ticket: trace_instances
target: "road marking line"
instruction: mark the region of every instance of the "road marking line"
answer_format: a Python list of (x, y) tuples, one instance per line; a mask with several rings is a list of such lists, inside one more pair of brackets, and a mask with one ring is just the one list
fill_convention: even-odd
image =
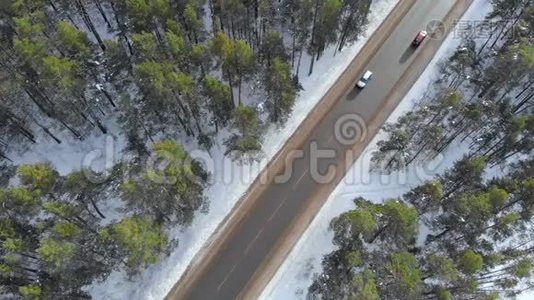
[(264, 229), (261, 229), (254, 238), (247, 246), (244, 252), (244, 254), (247, 254), (250, 250), (255, 241), (258, 239), (261, 234), (263, 230)]
[(269, 223), (271, 220), (277, 213), (283, 205), (288, 198), (286, 198), (288, 197), (284, 198), (276, 209), (269, 218), (268, 221)]
[(230, 271), (228, 273), (223, 280), (219, 285), (217, 288), (217, 291), (219, 291), (224, 284), (228, 279), (236, 267), (236, 265), (234, 265)]
[(307, 173), (309, 169), (308, 167), (299, 178), (293, 186), (293, 188), (294, 188), (299, 185), (300, 182), (304, 177)]
[(327, 143), (330, 144), (334, 138), (334, 134), (333, 136), (332, 134)]

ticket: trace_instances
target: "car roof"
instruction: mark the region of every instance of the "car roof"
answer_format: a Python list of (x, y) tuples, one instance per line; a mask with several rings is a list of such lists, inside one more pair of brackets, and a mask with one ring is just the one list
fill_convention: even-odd
[(415, 41), (419, 43), (423, 41), (427, 35), (427, 32), (423, 30), (424, 31), (420, 31), (417, 35), (416, 34)]
[(370, 78), (373, 73), (371, 71), (367, 70), (362, 77), (362, 78), (367, 80), (368, 79)]
[(419, 32), (418, 35), (418, 36), (422, 37), (426, 37), (427, 36), (427, 32), (424, 30), (423, 30)]

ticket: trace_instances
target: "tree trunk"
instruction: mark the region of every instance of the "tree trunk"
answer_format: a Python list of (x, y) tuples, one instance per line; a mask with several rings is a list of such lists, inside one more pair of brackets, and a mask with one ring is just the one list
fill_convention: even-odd
[(16, 127), (19, 132), (34, 144), (36, 143), (35, 137), (30, 131), (20, 124), (18, 123), (16, 123)]
[(373, 236), (368, 242), (369, 243), (374, 243), (374, 242), (380, 235), (381, 234), (384, 232), (387, 227), (389, 227), (390, 224), (389, 223), (387, 224), (378, 230), (377, 230)]
[[(79, 28), (77, 24), (76, 24), (72, 18), (71, 14), (67, 12), (66, 15), (68, 20), (69, 20), (73, 27), (75, 27), (78, 31), (79, 29)], [(60, 15), (61, 13), (57, 7), (54, 3), (54, 2), (50, 0), (49, 3), (52, 8), (57, 15)]]
[(485, 42), (481, 47), (478, 52), (477, 55), (480, 55), (487, 45), (493, 36), (494, 34), (494, 32), (491, 32), (490, 36), (488, 38)]
[(530, 81), (515, 97), (516, 99), (518, 98), (527, 90), (534, 84), (534, 80)]
[(311, 37), (310, 48), (312, 53), (310, 54), (312, 55), (311, 60), (308, 76), (312, 74), (313, 69), (314, 59), (316, 53), (315, 38), (316, 25), (318, 12), (319, 8), (319, 0), (316, 0), (315, 2), (314, 17), (313, 15), (312, 28)]
[(521, 18), (524, 13), (524, 7), (520, 12), (515, 18), (510, 27), (504, 33), (501, 38), (501, 40), (507, 37), (510, 32), (513, 32), (513, 29), (517, 23)]
[(5, 153), (0, 150), (0, 157), (5, 159), (11, 162), (13, 162), (13, 160), (6, 156)]
[[(56, 137), (56, 136), (51, 133), (49, 129), (43, 126), (41, 127), (45, 132), (45, 133), (49, 135), (50, 137), (56, 141), (56, 143), (61, 144), (62, 142), (61, 140)], [(41, 126), (40, 124), (39, 126)]]
[(106, 15), (100, 2), (100, 0), (93, 0), (93, 1), (95, 4), (103, 19), (107, 25), (107, 26), (110, 30), (112, 27), (111, 23), (110, 22)]
[(235, 27), (234, 23), (234, 19), (233, 17), (230, 21), (230, 28), (231, 34), (233, 39), (236, 39)]
[(451, 135), (443, 144), (442, 142), (440, 146), (437, 150), (437, 153), (440, 153), (452, 143), (468, 126), (468, 124), (465, 125), (452, 134)]
[(242, 81), (242, 77), (243, 76), (239, 75), (238, 80), (238, 105), (241, 105), (242, 102), (241, 97), (241, 89)]
[(95, 121), (97, 126), (103, 134), (107, 134), (107, 129), (100, 121), (97, 117), (93, 116), (92, 116)]
[(141, 122), (140, 122), (144, 132), (145, 132), (145, 134), (151, 143), (154, 144), (155, 142), (143, 121)]
[(308, 76), (310, 76), (312, 74), (315, 60), (315, 53), (313, 53), (311, 57), (311, 59), (309, 69)]
[(24, 136), (29, 139), (32, 143), (36, 144), (35, 137), (29, 130), (24, 127), (21, 120), (16, 116), (6, 109), (4, 109), (3, 112), (5, 118), (13, 123), (18, 131)]
[(87, 27), (92, 33), (97, 41), (102, 50), (105, 51), (106, 49), (102, 39), (94, 26), (94, 25), (84, 6), (81, 2), (80, 0), (75, 0), (81, 15)]
[(303, 50), (302, 47), (299, 52), (298, 63), (297, 61), (296, 75), (297, 79), (299, 78), (299, 74), (301, 62)]
[(43, 104), (38, 101), (35, 97), (29, 90), (25, 88), (24, 90), (25, 92), (36, 106), (44, 113), (45, 113), (47, 117), (52, 117), (52, 115), (51, 111), (46, 108), (45, 107)]
[(292, 33), (292, 38), (291, 55), (291, 65), (292, 69), (294, 68), (295, 58), (295, 48), (296, 38), (294, 33)]
[(506, 28), (508, 24), (508, 22), (506, 22), (501, 29), (496, 37), (494, 41), (491, 45), (490, 48), (494, 48), (496, 44), (499, 40), (501, 36)]
[(174, 59), (173, 58), (165, 39), (162, 34), (160, 29), (161, 29), (162, 26), (161, 25), (155, 18), (152, 23), (153, 27), (153, 31), (155, 35), (158, 42), (164, 50), (170, 60)]
[(439, 239), (445, 235), (453, 229), (453, 227), (448, 227), (440, 233), (436, 235), (433, 235), (430, 237), (428, 239), (429, 242), (433, 242)]
[(107, 90), (103, 89), (99, 90), (102, 92), (113, 108), (116, 108), (116, 105), (111, 97), (111, 96)]
[(405, 165), (407, 166), (411, 164), (419, 155), (425, 148), (427, 144), (425, 143), (424, 143), (415, 154), (416, 155), (414, 155), (407, 161)]
[(58, 118), (59, 122), (69, 130), (77, 139), (81, 140), (81, 135), (74, 129), (67, 124), (62, 118)]
[(225, 68), (227, 73), (228, 81), (230, 88), (230, 92), (232, 100), (233, 107), (236, 107), (234, 97), (233, 84), (232, 75), (228, 68)]
[(96, 126), (94, 122), (90, 119), (87, 116), (84, 112), (79, 112), (83, 119), (88, 122), (91, 126), (91, 127), (95, 127)]
[(115, 19), (115, 23), (116, 21), (121, 36), (125, 42), (129, 50), (130, 55), (134, 55), (133, 47), (132, 46), (127, 36), (126, 31), (123, 24), (121, 23), (119, 19), (117, 10), (116, 10), (114, 1), (110, 1), (111, 6)]
[(338, 51), (341, 51), (343, 48), (344, 47), (348, 32), (349, 27), (350, 28), (354, 15), (354, 9), (353, 11), (350, 7), (349, 9), (351, 9), (351, 12), (346, 21), (344, 25), (343, 24), (342, 35), (341, 33), (339, 44)]
[(528, 95), (515, 106), (512, 111), (514, 114), (523, 106), (530, 100), (534, 97), (534, 91)]
[[(181, 114), (177, 111), (176, 110), (175, 114), (179, 122), (182, 126), (187, 136), (190, 136), (194, 134), (191, 131), (191, 130), (188, 125), (180, 115)], [(186, 113), (186, 111), (184, 111), (185, 107), (184, 109), (183, 105), (180, 100), (176, 97), (176, 100), (184, 113), (185, 115)]]
[(103, 219), (107, 218), (105, 216), (100, 210), (94, 201), (94, 199), (92, 197), (90, 198), (89, 199), (91, 203), (91, 204), (99, 216)]

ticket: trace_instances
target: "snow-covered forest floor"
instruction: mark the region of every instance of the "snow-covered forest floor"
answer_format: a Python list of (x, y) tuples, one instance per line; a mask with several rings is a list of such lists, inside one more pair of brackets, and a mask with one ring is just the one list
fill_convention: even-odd
[[(281, 129), (271, 125), (262, 142), (264, 155), (260, 161), (240, 163), (232, 160), (224, 155), (223, 134), (216, 138), (214, 146), (209, 152), (198, 150), (195, 139), (182, 136), (179, 140), (192, 157), (206, 163), (207, 169), (211, 174), (211, 185), (205, 194), (208, 200), (209, 208), (207, 213), (198, 213), (191, 225), (186, 228), (177, 227), (168, 235), (172, 239), (177, 239), (179, 244), (171, 253), (156, 264), (149, 267), (139, 275), (129, 279), (124, 271), (115, 271), (103, 282), (95, 283), (87, 289), (95, 299), (162, 299), (185, 269), (202, 245), (228, 213), (262, 168), (275, 153), (280, 149), (291, 134), (347, 66), (366, 41), (398, 1), (394, 0), (374, 0), (370, 10), (369, 21), (365, 35), (355, 43), (346, 47), (340, 52), (335, 53), (335, 47), (328, 47), (321, 59), (317, 61), (312, 76), (306, 76), (309, 66), (310, 56), (304, 53), (300, 67), (300, 83), (303, 89), (298, 96), (293, 111), (286, 124)], [(16, 149), (7, 153), (14, 165), (48, 162), (56, 168), (59, 173), (63, 175), (75, 170), (89, 167), (94, 170), (103, 170), (124, 159), (124, 149), (127, 143), (125, 136), (114, 117), (110, 117), (102, 123), (109, 129), (107, 134), (92, 132), (82, 140), (73, 140), (66, 131), (57, 133), (57, 137), (62, 140), (61, 145), (44, 135), (37, 136), (37, 143), (29, 145), (23, 149)], [(119, 199), (115, 201), (106, 201), (102, 208), (107, 216), (106, 223), (120, 219), (122, 206)], [(260, 102), (250, 86), (243, 87), (246, 104), (255, 104)], [(95, 22), (98, 31), (104, 39), (117, 39), (108, 33), (103, 22)], [(90, 13), (96, 21), (101, 17), (96, 10)]]
[[(468, 150), (468, 142), (462, 143), (457, 142), (450, 145), (447, 150), (439, 155), (433, 160), (417, 166), (410, 166), (407, 170), (397, 171), (387, 175), (377, 174), (370, 170), (372, 153), (377, 150), (377, 142), (385, 137), (382, 131), (376, 136), (337, 187), (296, 245), (262, 294), (261, 299), (306, 299), (307, 291), (316, 276), (322, 272), (322, 262), (323, 256), (333, 251), (335, 247), (332, 242), (333, 233), (329, 228), (329, 224), (333, 218), (344, 212), (354, 208), (354, 199), (359, 197), (378, 202), (391, 198), (396, 198), (447, 169)], [(446, 39), (436, 55), (427, 67), (424, 72), (386, 122), (392, 123), (415, 106), (413, 105), (426, 94), (431, 93), (429, 89), (434, 81), (440, 76), (440, 65), (455, 51), (462, 41), (453, 31)], [(491, 3), (487, 0), (475, 0), (461, 20), (484, 20), (486, 14), (491, 11)], [(486, 171), (486, 176), (490, 178), (502, 172), (498, 166)], [(423, 240), (428, 233), (422, 230), (419, 234), (419, 240)]]

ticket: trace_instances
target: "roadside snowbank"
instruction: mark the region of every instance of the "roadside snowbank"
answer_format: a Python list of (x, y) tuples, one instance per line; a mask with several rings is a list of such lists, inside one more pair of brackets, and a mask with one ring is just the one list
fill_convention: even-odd
[[(307, 229), (263, 292), (260, 299), (306, 299), (307, 290), (313, 281), (313, 275), (322, 272), (322, 257), (336, 248), (332, 243), (333, 232), (329, 230), (329, 224), (332, 219), (342, 213), (354, 208), (353, 200), (360, 196), (373, 201), (380, 202), (385, 199), (399, 196), (450, 167), (467, 150), (466, 146), (457, 143), (450, 145), (446, 152), (426, 164), (412, 167), (407, 170), (386, 175), (370, 173), (370, 162), (371, 154), (377, 149), (376, 144), (383, 136), (383, 132), (379, 132), (375, 137), (341, 182), (336, 188), (320, 211)], [(413, 107), (414, 103), (426, 93), (429, 86), (438, 78), (441, 60), (449, 57), (462, 41), (452, 33), (447, 38), (421, 76), (386, 122), (393, 122)], [(492, 9), (489, 0), (475, 0), (461, 20), (483, 20), (485, 15)]]
[[(287, 139), (303, 120), (332, 84), (336, 80), (365, 43), (368, 37), (372, 34), (399, 0), (373, 0), (366, 34), (356, 43), (347, 47), (341, 52), (334, 55), (334, 46), (326, 50), (324, 55), (316, 64), (313, 74), (309, 77), (301, 76), (301, 83), (304, 89), (298, 97), (293, 113), (284, 128), (270, 129), (263, 142), (265, 155), (261, 162), (249, 164), (241, 164), (231, 161), (223, 155), (224, 145), (215, 145), (209, 155), (202, 151), (191, 151), (192, 156), (205, 162), (213, 177), (213, 184), (205, 194), (209, 199), (209, 212), (195, 217), (192, 225), (185, 229), (178, 228), (171, 232), (171, 237), (179, 239), (179, 245), (169, 256), (164, 258), (157, 264), (150, 267), (139, 276), (131, 281), (127, 280), (126, 274), (119, 271), (113, 272), (107, 280), (101, 283), (96, 283), (89, 287), (89, 291), (95, 299), (163, 299), (184, 271), (195, 255), (235, 204), (264, 166), (283, 145)], [(307, 74), (304, 70), (309, 60), (309, 56), (303, 56), (300, 74)]]

